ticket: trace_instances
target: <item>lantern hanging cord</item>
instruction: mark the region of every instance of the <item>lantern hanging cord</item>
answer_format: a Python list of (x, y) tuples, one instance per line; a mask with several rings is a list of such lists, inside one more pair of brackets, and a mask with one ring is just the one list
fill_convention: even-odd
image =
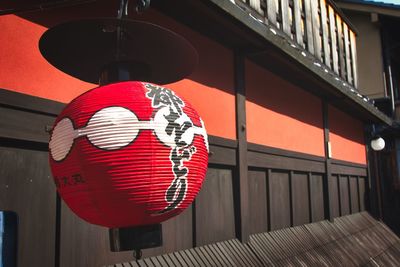
[(128, 10), (129, 0), (121, 0), (120, 2), (120, 6), (118, 12), (117, 18), (119, 19), (123, 19), (121, 18), (128, 16)]
[[(118, 15), (117, 17), (118, 19), (122, 19), (123, 17), (127, 17), (128, 15), (129, 0), (121, 0), (120, 2), (120, 6), (118, 11)], [(137, 0), (136, 9), (135, 9), (137, 13), (140, 13), (146, 10), (150, 7), (150, 0)]]
[(141, 249), (136, 249), (133, 251), (133, 255), (136, 261), (140, 260), (142, 257), (142, 253)]

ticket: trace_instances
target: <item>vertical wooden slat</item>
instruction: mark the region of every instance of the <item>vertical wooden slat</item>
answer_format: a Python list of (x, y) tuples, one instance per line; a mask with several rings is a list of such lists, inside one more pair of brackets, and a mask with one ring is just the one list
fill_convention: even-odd
[(338, 181), (338, 177), (334, 175), (333, 174), (330, 178), (329, 176), (329, 186), (330, 204), (330, 208), (331, 214), (330, 214), (332, 218), (335, 218), (340, 216), (340, 207), (339, 198)]
[(339, 187), (340, 209), (341, 213), (339, 214), (342, 216), (350, 214), (350, 204), (349, 191), (349, 187), (348, 176), (339, 176), (339, 182), (338, 180)]
[(266, 173), (263, 171), (249, 171), (248, 175), (249, 177), (249, 200), (250, 216), (250, 230), (252, 234), (257, 233), (264, 232), (268, 231), (268, 213), (267, 203), (268, 205), (267, 196), (267, 184)]
[(356, 37), (354, 32), (350, 30), (350, 40), (351, 52), (351, 56), (353, 75), (353, 86), (356, 88), (358, 88), (358, 84), (357, 65), (357, 61), (356, 42)]
[(340, 74), (342, 78), (345, 78), (346, 76), (346, 72), (345, 57), (344, 52), (343, 33), (342, 20), (339, 15), (336, 14), (336, 18), (337, 36), (339, 52), (339, 58)]
[(310, 222), (309, 195), (309, 187), (308, 178), (309, 180), (308, 174), (304, 173), (292, 173), (291, 178), (291, 182), (292, 188), (291, 192), (292, 196), (291, 201), (292, 199), (292, 207), (293, 211), (292, 220), (292, 226), (302, 225)]
[(291, 27), (289, 13), (289, 1), (287, 0), (279, 0), (281, 1), (281, 5), (282, 23), (282, 29), (290, 38), (291, 34)]
[[(229, 239), (235, 238), (235, 224), (234, 207), (232, 179), (232, 171), (228, 169), (223, 169), (209, 168), (207, 172), (207, 176), (199, 193), (196, 199), (196, 218), (195, 228), (196, 234), (196, 245), (198, 246)], [(191, 235), (187, 235), (188, 240)], [(218, 205), (212, 204), (214, 203), (218, 203)]]
[(314, 54), (314, 50), (313, 31), (312, 15), (311, 8), (311, 0), (304, 0), (305, 16), (306, 31), (307, 39), (307, 47), (308, 51), (312, 54)]
[(364, 211), (366, 210), (365, 203), (366, 183), (366, 179), (363, 177), (359, 177), (358, 179), (359, 195), (360, 211)]
[(277, 25), (277, 5), (276, 0), (267, 0), (267, 19), (270, 25)]
[(260, 4), (260, 0), (250, 0), (249, 3), (251, 7), (259, 13), (263, 15), (264, 13), (262, 9)]
[(347, 72), (347, 76), (346, 78), (349, 83), (352, 83), (353, 75), (352, 77), (351, 59), (350, 46), (349, 31), (348, 27), (346, 23), (343, 23), (344, 41), (345, 49), (346, 68)]
[(289, 177), (289, 173), (285, 172), (271, 171), (269, 174), (269, 190), (268, 194), (269, 196), (270, 220), (270, 224), (271, 230), (277, 230), (283, 228), (290, 227), (290, 209), (291, 205), (290, 202)]
[(358, 184), (357, 179), (359, 178), (351, 176), (353, 177), (350, 177), (350, 191), (351, 209), (351, 213), (356, 213), (360, 211), (359, 205), (359, 201)]
[(323, 41), (324, 61), (324, 62), (329, 68), (331, 65), (330, 54), (329, 35), (329, 31), (327, 21), (328, 18), (327, 13), (327, 8), (326, 1), (324, 0), (320, 0), (321, 18), (322, 35)]
[(323, 181), (324, 177), (320, 174), (312, 174), (310, 178), (310, 187), (311, 211), (311, 221), (314, 222), (320, 221), (325, 219), (324, 212), (324, 200)]
[(335, 13), (333, 8), (329, 5), (328, 9), (329, 11), (329, 23), (330, 27), (331, 45), (332, 61), (333, 69), (335, 73), (339, 74), (338, 54), (337, 47), (337, 41), (336, 26)]
[(320, 60), (322, 60), (322, 55), (321, 51), (322, 45), (321, 47), (320, 27), (320, 20), (318, 12), (318, 0), (312, 0), (311, 3), (312, 24), (313, 31), (312, 29), (314, 47), (314, 56), (315, 56)]
[(301, 23), (302, 21), (301, 15), (302, 9), (301, 0), (293, 0), (293, 4), (294, 10), (293, 12), (294, 16), (294, 21), (295, 35), (296, 41), (299, 45), (303, 46), (303, 31)]

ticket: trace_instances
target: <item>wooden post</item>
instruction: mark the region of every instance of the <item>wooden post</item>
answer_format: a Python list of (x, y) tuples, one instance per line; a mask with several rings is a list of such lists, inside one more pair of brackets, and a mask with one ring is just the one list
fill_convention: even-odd
[(324, 131), (325, 163), (325, 179), (323, 183), (324, 208), (325, 218), (326, 219), (332, 221), (333, 221), (332, 206), (331, 196), (330, 195), (329, 180), (332, 175), (331, 168), (331, 164), (329, 138), (329, 130), (328, 109), (328, 105), (325, 100), (323, 103), (323, 121)]
[(235, 78), (236, 108), (236, 127), (238, 144), (237, 155), (237, 168), (238, 180), (235, 184), (239, 189), (235, 191), (238, 198), (237, 204), (239, 204), (238, 214), (236, 215), (238, 225), (236, 227), (237, 231), (236, 235), (241, 241), (245, 243), (249, 241), (249, 199), (248, 192), (249, 194), (248, 175), (247, 152), (246, 123), (246, 111), (245, 106), (246, 102), (245, 89), (245, 57), (241, 51), (235, 51), (234, 54)]

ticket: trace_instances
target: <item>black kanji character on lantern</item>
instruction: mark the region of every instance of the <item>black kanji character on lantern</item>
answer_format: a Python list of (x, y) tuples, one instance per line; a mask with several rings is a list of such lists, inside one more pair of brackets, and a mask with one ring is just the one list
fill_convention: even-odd
[(58, 188), (59, 188), (61, 184), (60, 185), (60, 181), (59, 177), (54, 177), (54, 181), (57, 189)]
[[(145, 84), (145, 87), (149, 90), (146, 95), (148, 98), (152, 99), (152, 107), (157, 108), (169, 107), (169, 114), (163, 116), (168, 122), (164, 130), (167, 135), (171, 136), (175, 133), (174, 141), (174, 145), (171, 149), (170, 156), (174, 178), (167, 190), (165, 195), (165, 199), (169, 204), (166, 208), (158, 213), (161, 214), (174, 209), (179, 206), (186, 196), (187, 188), (187, 180), (186, 178), (189, 171), (187, 167), (184, 166), (184, 161), (189, 161), (192, 155), (196, 152), (196, 148), (185, 142), (182, 138), (183, 134), (189, 129), (193, 127), (193, 124), (183, 111), (184, 102), (170, 90), (162, 87), (150, 84)], [(187, 119), (182, 122), (182, 117), (185, 115)]]
[(172, 135), (173, 132), (175, 132), (175, 142), (178, 147), (183, 147), (188, 145), (190, 145), (185, 142), (181, 140), (182, 135), (190, 128), (194, 126), (193, 125), (191, 121), (186, 121), (182, 124), (177, 123), (176, 120), (180, 117), (178, 113), (174, 112), (172, 108), (171, 108), (169, 109), (170, 113), (169, 115), (164, 115), (168, 122), (168, 124), (165, 130), (165, 131), (168, 135)]
[(70, 185), (69, 180), (69, 178), (65, 176), (61, 178), (63, 184), (61, 185), (66, 186)]
[(184, 105), (183, 101), (171, 91), (168, 89), (158, 86), (150, 84), (146, 84), (145, 87), (150, 90), (147, 93), (147, 97), (151, 98), (152, 100), (152, 106), (156, 108), (164, 106), (172, 106), (175, 108), (179, 115), (182, 115), (182, 109), (181, 109)]
[(73, 174), (72, 177), (74, 184), (74, 185), (81, 184), (85, 183), (85, 181), (83, 177), (82, 178), (81, 174)]
[(188, 173), (188, 168), (183, 166), (183, 161), (187, 161), (190, 160), (192, 155), (196, 152), (196, 148), (193, 146), (189, 148), (183, 148), (175, 147), (171, 152), (170, 158), (173, 164), (173, 171), (175, 177), (171, 184), (167, 190), (166, 197), (167, 202), (170, 203), (162, 212), (163, 213), (171, 210), (177, 207), (183, 200), (186, 194), (187, 188), (187, 182), (186, 177)]

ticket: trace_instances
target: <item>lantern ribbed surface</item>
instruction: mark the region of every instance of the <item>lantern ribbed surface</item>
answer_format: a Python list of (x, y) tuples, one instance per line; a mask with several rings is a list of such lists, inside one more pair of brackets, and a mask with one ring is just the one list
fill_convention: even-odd
[(112, 228), (133, 226), (158, 223), (178, 214), (191, 204), (201, 187), (206, 173), (208, 161), (208, 146), (207, 135), (202, 120), (190, 104), (168, 89), (153, 84), (138, 82), (120, 82), (96, 88), (81, 95), (68, 104), (58, 117), (54, 125), (49, 144), (50, 152), (50, 163), (55, 183), (62, 198), (75, 214), (88, 222)]

